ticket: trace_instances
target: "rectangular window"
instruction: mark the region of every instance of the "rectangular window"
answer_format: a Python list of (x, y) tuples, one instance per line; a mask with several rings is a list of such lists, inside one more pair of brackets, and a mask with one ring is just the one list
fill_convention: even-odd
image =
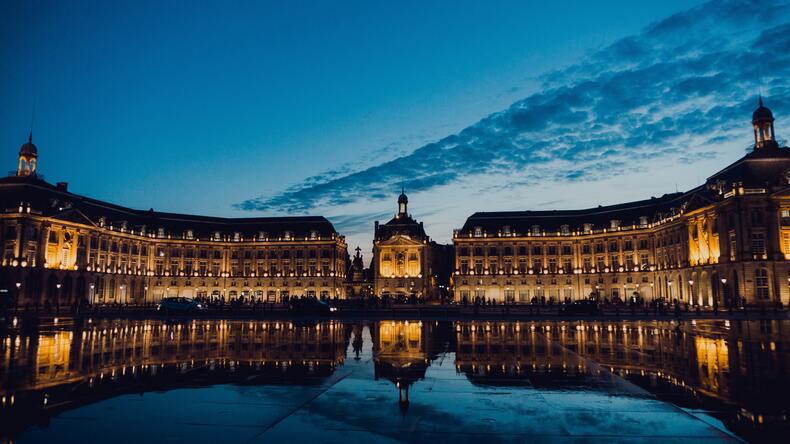
[(758, 259), (766, 254), (765, 235), (764, 233), (752, 233), (752, 252)]
[(768, 299), (769, 297), (768, 273), (766, 269), (762, 268), (758, 268), (755, 272), (755, 290), (757, 299)]

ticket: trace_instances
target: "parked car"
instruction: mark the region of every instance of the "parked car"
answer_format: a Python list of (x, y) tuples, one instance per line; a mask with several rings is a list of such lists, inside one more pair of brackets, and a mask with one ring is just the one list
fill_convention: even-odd
[(331, 306), (325, 302), (315, 298), (301, 298), (299, 299), (293, 299), (290, 301), (289, 308), (290, 312), (297, 314), (318, 315), (327, 315), (336, 311), (337, 309)]
[(568, 304), (564, 304), (562, 308), (562, 314), (585, 314), (590, 315), (597, 314), (599, 311), (598, 301), (587, 299), (585, 300), (577, 300), (572, 302)]
[(158, 311), (173, 312), (193, 312), (206, 309), (206, 306), (191, 298), (183, 297), (165, 297), (160, 302), (158, 306)]

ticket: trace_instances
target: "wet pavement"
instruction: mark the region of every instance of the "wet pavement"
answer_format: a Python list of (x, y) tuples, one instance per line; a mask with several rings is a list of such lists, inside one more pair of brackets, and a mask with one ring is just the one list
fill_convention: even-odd
[[(661, 322), (476, 322), (432, 323), (393, 321), (296, 325), (285, 323), (202, 322), (169, 325), (159, 322), (109, 322), (38, 333), (40, 337), (8, 336), (4, 339), (3, 384), (5, 420), (36, 420), (12, 432), (14, 442), (281, 442), (593, 442), (729, 442), (742, 438), (771, 440), (772, 434), (743, 434), (743, 413), (762, 406), (732, 405), (738, 381), (731, 381), (734, 353), (744, 353), (744, 335), (773, 351), (786, 347), (787, 324), (773, 320), (767, 337), (764, 325), (737, 326), (739, 342), (729, 325), (714, 322), (683, 325)], [(771, 403), (760, 421), (778, 414)], [(771, 358), (783, 366), (788, 358), (782, 353)]]

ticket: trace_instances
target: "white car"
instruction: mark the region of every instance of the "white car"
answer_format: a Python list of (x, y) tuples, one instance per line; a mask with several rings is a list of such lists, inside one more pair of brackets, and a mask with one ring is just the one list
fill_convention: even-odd
[(204, 305), (193, 299), (185, 297), (166, 297), (161, 300), (158, 306), (158, 311), (173, 312), (189, 312), (203, 310), (207, 308)]

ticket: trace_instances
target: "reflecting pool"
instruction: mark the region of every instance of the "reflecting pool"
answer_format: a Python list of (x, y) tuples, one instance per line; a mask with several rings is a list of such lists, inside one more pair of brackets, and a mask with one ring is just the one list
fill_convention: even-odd
[(506, 322), (494, 321), (425, 321), (315, 322), (186, 320), (182, 322), (131, 320), (61, 320), (56, 324), (4, 331), (0, 345), (0, 434), (5, 442), (343, 442), (518, 442), (607, 440), (616, 442), (751, 441), (772, 441), (788, 432), (790, 321), (563, 321)]

